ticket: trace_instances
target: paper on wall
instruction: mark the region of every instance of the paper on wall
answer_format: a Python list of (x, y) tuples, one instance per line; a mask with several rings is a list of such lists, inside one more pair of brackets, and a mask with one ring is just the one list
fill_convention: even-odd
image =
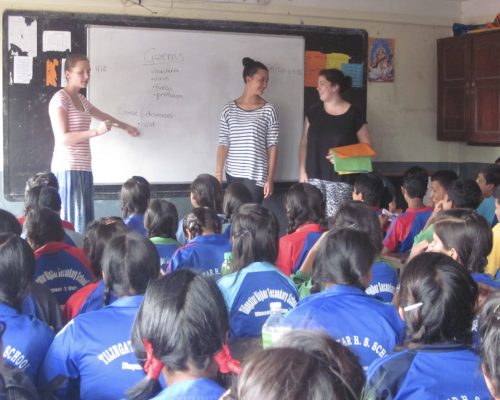
[(22, 84), (29, 84), (33, 76), (33, 58), (28, 56), (13, 56), (13, 83)]
[(19, 16), (9, 16), (8, 21), (8, 43), (9, 51), (14, 55), (20, 55), (33, 57), (37, 57), (37, 23), (36, 19)]
[(42, 46), (43, 52), (53, 51), (57, 51), (62, 52), (67, 50), (71, 52), (71, 32), (67, 31), (44, 31), (42, 35)]

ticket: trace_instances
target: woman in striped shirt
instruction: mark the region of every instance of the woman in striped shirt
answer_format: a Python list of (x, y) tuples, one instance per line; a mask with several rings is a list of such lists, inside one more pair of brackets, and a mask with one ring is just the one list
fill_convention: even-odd
[(277, 114), (273, 106), (264, 99), (262, 95), (268, 84), (269, 74), (267, 66), (246, 56), (242, 61), (244, 66), (243, 75), (245, 86), (243, 93), (240, 97), (226, 105), (222, 112), (220, 124), (219, 143), (217, 151), (216, 174), (217, 179), (222, 183), (223, 169), (225, 169), (228, 184), (239, 182), (244, 184), (251, 190), (254, 201), (259, 203), (273, 193), (273, 182), (276, 163), (279, 126)]
[[(67, 85), (53, 96), (49, 104), (49, 114), (54, 135), (55, 141), (52, 163), (52, 171), (57, 175), (62, 203), (61, 217), (73, 223), (77, 231), (83, 232), (87, 223), (94, 219), (93, 196), (93, 179), (91, 169), (91, 155), (89, 139), (106, 133), (114, 126), (123, 129), (132, 136), (140, 134), (136, 128), (118, 120), (96, 108), (79, 92), (87, 87), (90, 76), (90, 66), (86, 55), (72, 54), (66, 59), (65, 70)], [(96, 129), (89, 129), (92, 117), (101, 121)]]

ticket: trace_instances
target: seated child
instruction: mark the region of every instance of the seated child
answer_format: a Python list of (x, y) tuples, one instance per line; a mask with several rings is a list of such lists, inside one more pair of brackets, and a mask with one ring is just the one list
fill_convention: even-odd
[(221, 268), (224, 261), (224, 253), (231, 252), (231, 244), (225, 235), (221, 234), (221, 223), (219, 218), (213, 210), (199, 207), (201, 208), (195, 208), (184, 218), (184, 224), (186, 235), (188, 239), (186, 245), (178, 248), (172, 256), (167, 271), (172, 272), (181, 268), (191, 268), (205, 275), (212, 276), (217, 280), (221, 275)]
[(222, 229), (222, 233), (227, 236), (228, 239), (230, 239), (230, 229), (232, 216), (236, 213), (243, 204), (252, 203), (253, 201), (252, 193), (250, 191), (247, 186), (242, 183), (237, 182), (228, 186), (224, 194), (222, 207), (224, 215), (224, 223)]
[(152, 199), (144, 216), (144, 224), (149, 238), (156, 247), (160, 256), (160, 264), (163, 273), (166, 273), (167, 268), (171, 258), (174, 253), (180, 245), (177, 241), (175, 236), (178, 224), (178, 214), (175, 205), (169, 201), (157, 199)]
[(500, 165), (496, 164), (490, 164), (481, 169), (478, 174), (476, 181), (481, 189), (482, 195), (482, 201), (476, 211), (485, 218), (492, 227), (498, 222), (495, 213), (495, 199), (494, 195), (495, 189), (500, 183)]
[(383, 242), (384, 246), (381, 254), (398, 253), (404, 253), (410, 250), (413, 244), (414, 237), (421, 231), (432, 213), (432, 208), (428, 207), (423, 204), (423, 197), (425, 196), (427, 188), (427, 172), (422, 168), (415, 166), (407, 170), (403, 176), (403, 183), (401, 190), (408, 205), (407, 210), (401, 215), (393, 220), (389, 229)]
[[(498, 223), (492, 228), (493, 240), (493, 244), (492, 249), (488, 257), (488, 263), (484, 271), (492, 276), (496, 276), (499, 272), (500, 268), (500, 223)], [(500, 184), (495, 190), (495, 214), (500, 222)]]
[(453, 171), (449, 170), (439, 170), (431, 175), (430, 180), (430, 191), (429, 196), (430, 206), (434, 207), (437, 203), (445, 199), (448, 188), (452, 182), (458, 178), (457, 174)]
[(278, 257), (275, 264), (285, 275), (289, 276), (297, 271), (307, 255), (309, 251), (319, 238), (324, 230), (322, 225), (325, 215), (325, 203), (321, 191), (314, 186), (307, 183), (296, 183), (289, 190), (285, 196), (285, 207), (286, 213), (289, 223), (288, 230), (288, 234), (280, 238)]
[(149, 183), (145, 178), (138, 176), (133, 176), (122, 185), (120, 196), (120, 203), (122, 212), (122, 216), (126, 225), (132, 230), (137, 232), (147, 237), (147, 232), (144, 226), (144, 214), (147, 208), (150, 197), (150, 190)]

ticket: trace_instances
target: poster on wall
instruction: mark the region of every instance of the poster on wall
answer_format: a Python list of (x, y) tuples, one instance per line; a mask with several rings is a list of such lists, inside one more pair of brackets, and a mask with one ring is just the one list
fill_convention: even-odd
[(369, 50), (368, 58), (369, 62), (368, 69), (368, 80), (371, 82), (393, 82), (395, 75), (394, 67), (395, 45), (395, 39), (369, 38), (368, 43), (368, 52)]

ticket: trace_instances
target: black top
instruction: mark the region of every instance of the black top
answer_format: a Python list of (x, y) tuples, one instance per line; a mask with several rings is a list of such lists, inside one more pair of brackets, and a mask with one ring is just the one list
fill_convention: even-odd
[(325, 158), (330, 148), (335, 147), (355, 144), (359, 142), (357, 135), (358, 130), (367, 122), (360, 109), (352, 105), (344, 114), (338, 115), (333, 115), (329, 114), (325, 111), (322, 101), (312, 106), (306, 114), (310, 125), (308, 129), (306, 167), (306, 171), (308, 178), (312, 178), (331, 181), (343, 181), (342, 177), (335, 172), (332, 165), (329, 160)]

